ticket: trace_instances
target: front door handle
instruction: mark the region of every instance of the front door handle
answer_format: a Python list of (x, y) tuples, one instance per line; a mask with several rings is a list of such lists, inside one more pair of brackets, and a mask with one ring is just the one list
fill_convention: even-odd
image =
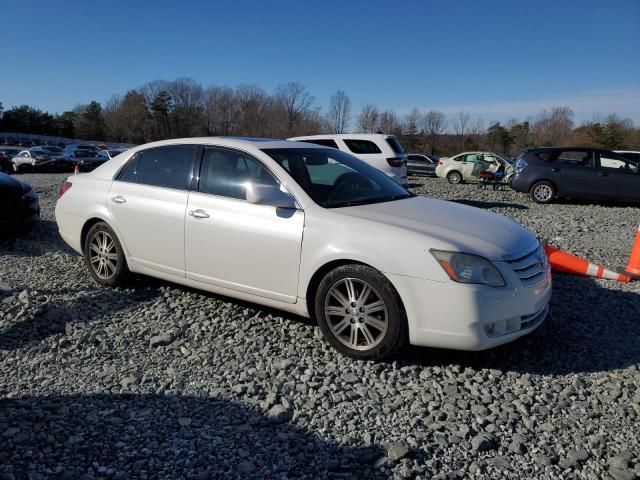
[(197, 209), (195, 210), (189, 211), (189, 215), (195, 218), (203, 219), (204, 218), (209, 218), (210, 216), (207, 212), (201, 209)]
[(599, 172), (598, 175), (602, 177), (606, 177), (609, 176), (609, 173), (605, 172)]
[(557, 173), (561, 172), (561, 169), (556, 167), (554, 168), (552, 168), (552, 172)]
[(111, 197), (112, 202), (119, 204), (121, 204), (126, 203), (126, 199), (120, 195), (116, 195), (118, 196)]

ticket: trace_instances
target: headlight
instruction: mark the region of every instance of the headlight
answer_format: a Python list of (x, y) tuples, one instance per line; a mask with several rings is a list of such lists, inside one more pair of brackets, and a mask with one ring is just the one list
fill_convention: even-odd
[(451, 279), (459, 283), (480, 284), (488, 285), (494, 287), (501, 287), (507, 285), (500, 272), (494, 264), (485, 258), (475, 255), (457, 252), (453, 252), (436, 250), (430, 250), (432, 254)]

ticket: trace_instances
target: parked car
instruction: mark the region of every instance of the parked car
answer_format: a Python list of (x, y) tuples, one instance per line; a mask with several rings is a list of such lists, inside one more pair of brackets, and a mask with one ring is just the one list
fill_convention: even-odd
[(91, 275), (99, 285), (116, 286), (132, 271), (185, 285), (315, 318), (328, 342), (343, 353), (357, 359), (377, 359), (390, 355), (406, 343), (477, 351), (506, 343), (534, 330), (547, 316), (551, 287), (550, 269), (542, 246), (534, 235), (507, 217), (465, 205), (416, 196), (367, 163), (340, 150), (301, 142), (221, 138), (191, 138), (162, 141), (136, 147), (86, 174), (71, 176), (64, 184), (54, 212), (61, 238), (82, 255)]
[(0, 150), (0, 173), (10, 174), (14, 172), (12, 160), (13, 157), (19, 154), (21, 150), (19, 148), (3, 147)]
[(638, 163), (612, 151), (584, 148), (549, 148), (526, 148), (519, 157), (516, 164), (516, 174), (512, 183), (513, 189), (530, 194), (532, 200), (538, 203), (551, 203), (557, 198), (566, 197), (591, 200), (606, 200), (632, 202), (640, 202), (640, 179)]
[(89, 172), (108, 161), (108, 159), (98, 154), (100, 153), (94, 150), (89, 150), (78, 148), (70, 154), (70, 156), (65, 158), (72, 166), (74, 169), (77, 164), (81, 172)]
[(0, 173), (0, 237), (22, 233), (27, 230), (35, 223), (39, 220), (40, 209), (37, 195), (30, 185), (6, 174)]
[(640, 151), (620, 150), (615, 150), (614, 152), (619, 154), (635, 162), (636, 163), (640, 164)]
[(491, 152), (467, 152), (461, 153), (452, 157), (444, 157), (439, 159), (435, 172), (438, 177), (447, 179), (451, 184), (455, 184), (472, 181), (477, 181), (480, 173), (484, 171), (495, 172), (502, 166), (505, 167), (510, 162), (498, 154)]
[(118, 155), (122, 153), (127, 150), (113, 149), (104, 149), (99, 151), (98, 150), (98, 155), (103, 158), (108, 159), (106, 160), (113, 158)]
[(46, 172), (69, 171), (68, 164), (61, 156), (62, 149), (55, 146), (37, 146), (29, 149), (20, 151), (17, 155), (12, 158), (13, 171), (17, 173), (22, 172)]
[(375, 167), (403, 186), (407, 184), (407, 172), (406, 168), (407, 156), (405, 150), (395, 136), (380, 134), (335, 134), (331, 135), (319, 135), (291, 138), (287, 140), (305, 142), (338, 149), (351, 154)]
[(435, 171), (439, 157), (426, 154), (407, 154), (407, 175), (420, 175), (435, 176)]

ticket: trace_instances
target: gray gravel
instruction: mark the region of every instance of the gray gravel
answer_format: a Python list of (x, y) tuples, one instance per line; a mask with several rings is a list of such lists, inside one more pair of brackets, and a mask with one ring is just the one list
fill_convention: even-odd
[[(389, 362), (363, 364), (340, 356), (326, 344), (310, 320), (147, 278), (138, 278), (128, 289), (101, 289), (92, 282), (80, 257), (63, 244), (56, 232), (52, 209), (64, 175), (23, 175), (40, 193), (44, 220), (25, 238), (0, 244), (0, 479), (21, 478), (547, 478), (631, 479), (640, 477), (640, 285), (555, 275), (551, 318), (532, 335), (489, 352), (467, 353), (410, 347)], [(450, 186), (442, 180), (412, 178), (412, 187), (417, 193), (468, 203), (508, 215), (559, 247), (609, 266), (624, 265), (640, 216), (640, 209), (617, 205), (600, 206), (571, 202), (539, 207), (517, 192), (480, 191), (473, 185)]]

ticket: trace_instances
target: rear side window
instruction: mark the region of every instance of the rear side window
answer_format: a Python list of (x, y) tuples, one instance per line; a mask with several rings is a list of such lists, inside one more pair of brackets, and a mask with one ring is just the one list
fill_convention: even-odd
[(193, 164), (198, 145), (185, 145), (183, 146), (175, 146), (155, 148), (142, 152), (138, 160), (135, 175), (135, 182), (147, 185), (178, 189), (187, 189), (190, 181)]
[(395, 153), (400, 154), (405, 154), (405, 151), (403, 147), (399, 141), (394, 137), (393, 137), (385, 139)]
[(133, 157), (135, 158), (130, 159), (124, 167), (120, 172), (117, 178), (118, 181), (129, 182), (135, 182), (135, 172), (138, 160), (140, 154)]
[(374, 142), (366, 140), (351, 140), (345, 139), (344, 141), (347, 146), (351, 152), (358, 154), (377, 154), (382, 153), (378, 146)]
[(638, 173), (638, 167), (636, 163), (620, 155), (609, 152), (601, 152), (599, 155), (600, 167), (604, 168), (620, 170), (620, 171), (625, 172)]
[(322, 146), (334, 148), (338, 149), (338, 146), (334, 140), (330, 139), (315, 139), (311, 140), (301, 140), (302, 142), (320, 145)]
[(562, 151), (556, 159), (555, 163), (568, 165), (589, 167), (593, 167), (593, 154), (589, 151), (578, 151)]

